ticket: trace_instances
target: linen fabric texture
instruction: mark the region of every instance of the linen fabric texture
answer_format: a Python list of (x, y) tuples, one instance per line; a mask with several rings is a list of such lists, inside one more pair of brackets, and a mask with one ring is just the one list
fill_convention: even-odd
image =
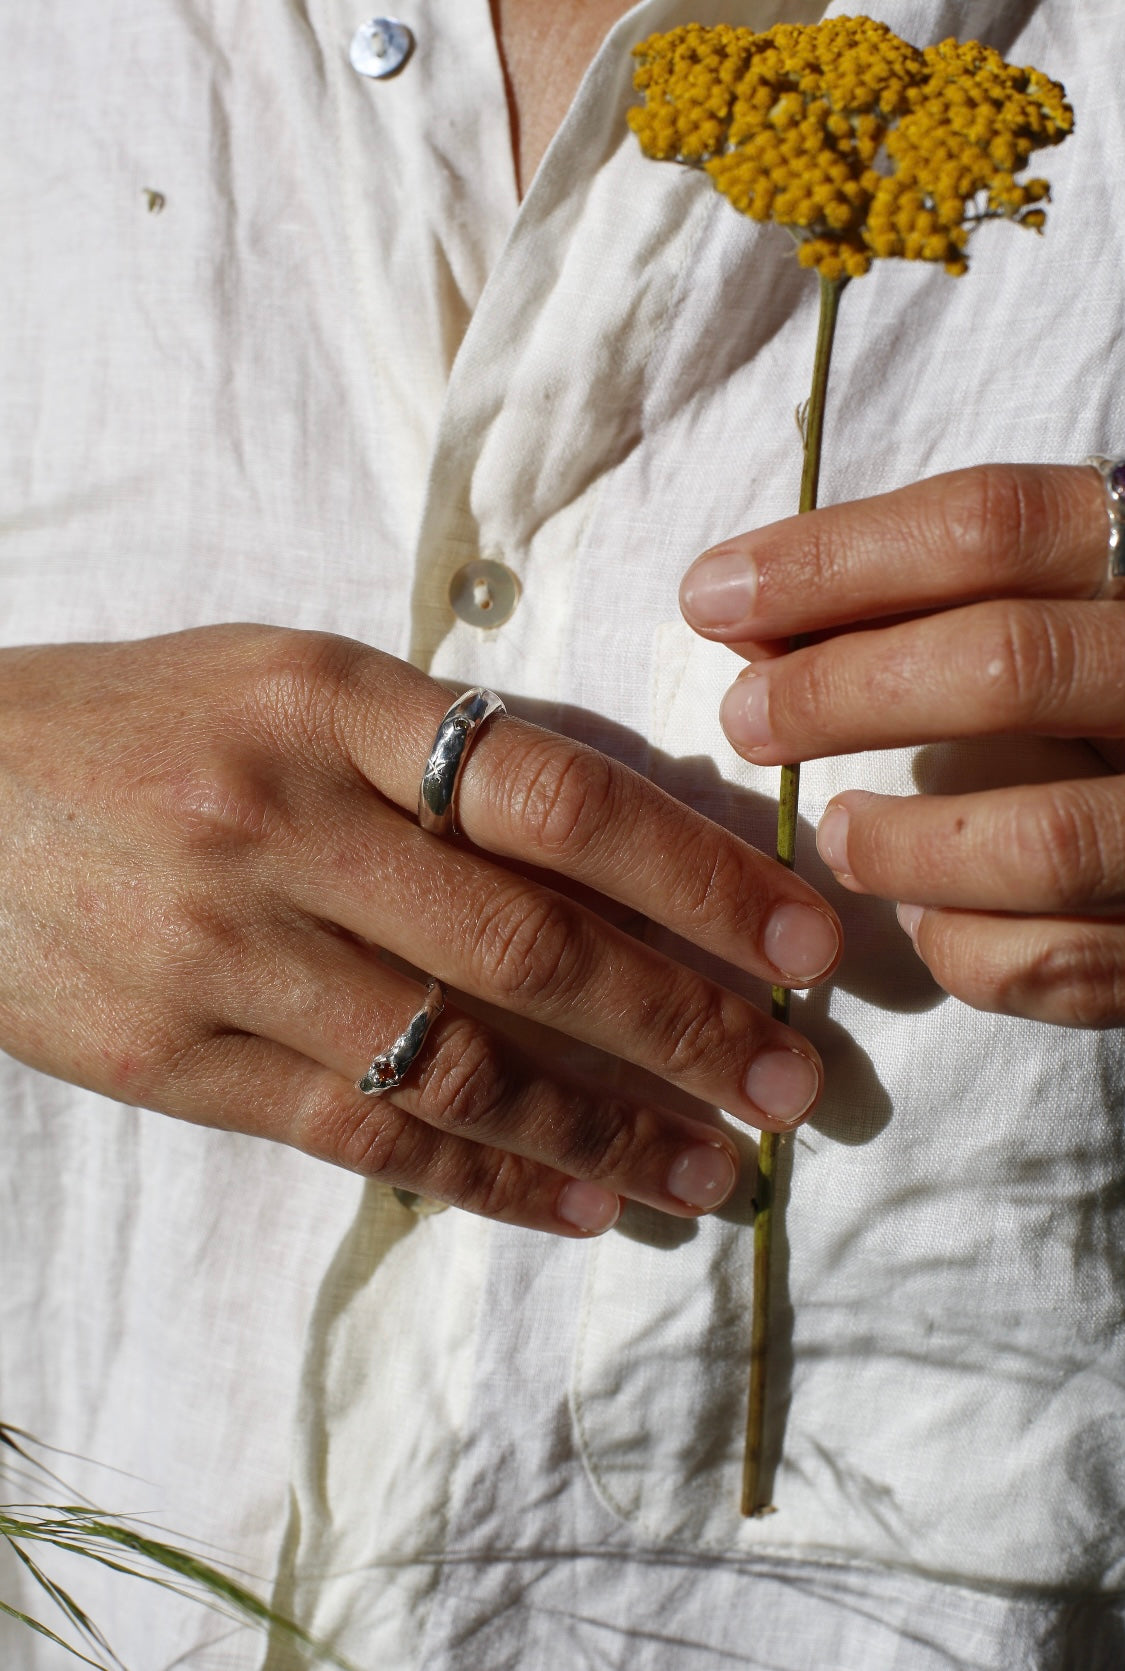
[[(796, 1139), (777, 1295), (776, 1516), (748, 1523), (736, 1513), (750, 1304), (752, 1167), (729, 1206), (695, 1225), (632, 1209), (606, 1238), (580, 1246), (450, 1213), (415, 1219), (386, 1190), (265, 1142), (177, 1125), (0, 1061), (0, 1415), (92, 1463), (61, 1465), (95, 1499), (225, 1556), (358, 1666), (386, 1671), (726, 1671), (1111, 1670), (1125, 1663), (1125, 1061), (1120, 1033), (1071, 1032), (976, 1012), (938, 992), (885, 903), (836, 891), (814, 855), (810, 826), (839, 789), (949, 790), (1091, 770), (1083, 745), (1013, 742), (861, 755), (804, 768), (799, 866), (842, 911), (848, 954), (831, 986), (793, 1005), (828, 1068), (824, 1107)], [(737, 658), (689, 633), (675, 606), (679, 575), (713, 541), (793, 512), (801, 464), (792, 410), (808, 391), (817, 293), (783, 233), (742, 220), (695, 174), (646, 162), (625, 127), (635, 40), (686, 19), (762, 27), (837, 13), (810, 2), (641, 3), (610, 33), (522, 203), (517, 199), (502, 78), (487, 0), (401, 0), (417, 48), (402, 75), (365, 82), (346, 59), (361, 13), (335, 0), (244, 8), (225, 0), (43, 0), (5, 15), (0, 155), (3, 453), (0, 457), (0, 632), (5, 643), (127, 638), (234, 619), (343, 632), (411, 660), (445, 681), (496, 688), (513, 711), (602, 747), (765, 848), (771, 845), (776, 774), (748, 767), (723, 742), (715, 712)], [(1077, 109), (1077, 134), (1048, 160), (1055, 195), (1046, 238), (990, 226), (974, 238), (969, 276), (887, 263), (846, 292), (835, 352), (821, 502), (872, 494), (934, 472), (991, 460), (1072, 461), (1122, 447), (1124, 275), (1117, 207), (1125, 14), (1112, 0), (887, 1), (872, 12), (917, 44), (971, 33), (1064, 81)], [(130, 1664), (212, 1671), (290, 1671), (293, 1651), (98, 1568), (53, 1566)], [(515, 614), (493, 633), (458, 623), (447, 602), (451, 575), (478, 554), (505, 562), (523, 587)], [(61, 1650), (0, 1621), (0, 1656), (11, 1671), (56, 1671)], [(4, 1556), (0, 1596), (39, 1613), (42, 1599)]]

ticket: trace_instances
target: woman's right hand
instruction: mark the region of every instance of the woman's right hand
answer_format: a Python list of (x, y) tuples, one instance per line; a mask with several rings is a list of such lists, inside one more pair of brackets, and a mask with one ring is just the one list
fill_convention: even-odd
[(596, 912), (514, 867), (536, 866), (621, 903), (752, 974), (800, 986), (831, 971), (840, 953), (834, 914), (806, 883), (604, 755), (505, 715), (491, 720), (472, 749), (458, 789), (463, 845), (422, 833), (414, 819), (419, 779), (450, 692), (412, 668), (350, 640), (272, 628), (231, 625), (130, 643), (50, 646), (0, 651), (0, 1046), (41, 1071), (189, 1121), (273, 1138), (355, 1171), (509, 1222), (575, 1236), (607, 1229), (625, 1196), (685, 1217), (721, 1204), (736, 1182), (737, 1150), (716, 1124), (579, 1078), (512, 1045), (496, 1025), (447, 1001), (403, 1087), (385, 1097), (364, 1098), (353, 1083), (422, 1002), (422, 987), (379, 957), (381, 948), (475, 999), (618, 1057), (757, 1127), (789, 1130), (820, 1095), (821, 1065), (809, 1044), (732, 993), (629, 937)]

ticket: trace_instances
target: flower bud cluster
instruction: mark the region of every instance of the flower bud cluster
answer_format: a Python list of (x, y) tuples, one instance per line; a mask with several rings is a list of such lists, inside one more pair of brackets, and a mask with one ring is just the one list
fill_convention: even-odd
[(651, 37), (634, 49), (639, 65), (633, 82), (646, 101), (628, 115), (645, 155), (703, 168), (736, 209), (754, 219), (787, 225), (800, 242), (799, 260), (832, 280), (863, 275), (877, 256), (941, 262), (953, 275), (965, 272), (969, 232), (984, 219), (1003, 217), (1040, 230), (1049, 191), (1046, 180), (1015, 181), (1034, 150), (1062, 142), (1074, 125), (1063, 87), (1034, 69), (1011, 66), (992, 47), (952, 39), (919, 51), (874, 19), (841, 17), (806, 26), (779, 24), (760, 34), (744, 27), (687, 25)]

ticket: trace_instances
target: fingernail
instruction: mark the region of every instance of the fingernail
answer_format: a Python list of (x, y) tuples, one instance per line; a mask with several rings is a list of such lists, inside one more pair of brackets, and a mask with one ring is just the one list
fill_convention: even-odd
[(583, 1180), (571, 1180), (563, 1187), (556, 1204), (556, 1214), (564, 1222), (588, 1234), (599, 1234), (611, 1228), (620, 1216), (621, 1200), (616, 1193), (594, 1183)]
[(717, 1145), (697, 1145), (683, 1151), (672, 1164), (667, 1181), (668, 1193), (685, 1204), (705, 1210), (713, 1209), (727, 1199), (735, 1185), (737, 1175), (736, 1168), (727, 1151)]
[(704, 554), (688, 570), (681, 585), (680, 600), (682, 611), (690, 624), (704, 628), (727, 628), (746, 623), (753, 609), (757, 591), (757, 568), (747, 557), (728, 548), (719, 547)]
[(796, 1049), (767, 1051), (757, 1057), (746, 1075), (744, 1087), (747, 1096), (760, 1112), (775, 1122), (785, 1125), (796, 1124), (814, 1103), (819, 1087), (819, 1074), (812, 1060)]
[(811, 982), (826, 972), (838, 955), (840, 942), (838, 932), (831, 918), (821, 910), (803, 904), (787, 903), (776, 908), (768, 918), (763, 936), (763, 950), (773, 966), (789, 979), (798, 983)]
[(720, 708), (720, 722), (730, 742), (739, 752), (750, 751), (769, 745), (771, 739), (768, 714), (768, 679), (761, 673), (756, 671), (742, 676), (726, 693)]
[(816, 843), (819, 854), (829, 868), (838, 873), (849, 874), (847, 850), (847, 836), (850, 818), (848, 808), (837, 803), (829, 805), (820, 822), (816, 836)]
[(896, 915), (899, 923), (917, 947), (917, 932), (920, 921), (924, 913), (924, 907), (914, 904), (900, 903), (896, 909)]

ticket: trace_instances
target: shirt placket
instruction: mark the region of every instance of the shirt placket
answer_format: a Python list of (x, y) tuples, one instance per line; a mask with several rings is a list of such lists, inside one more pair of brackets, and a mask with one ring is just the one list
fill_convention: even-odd
[[(624, 121), (632, 74), (631, 45), (675, 10), (668, 0), (635, 7), (608, 35), (535, 177), (487, 283), (454, 363), (438, 427), (415, 555), (410, 659), (439, 676), (520, 690), (534, 701), (561, 701), (566, 622), (585, 607), (575, 592), (575, 556), (606, 469), (633, 440), (622, 433), (616, 374), (623, 367), (639, 388), (677, 268), (698, 232), (699, 213), (638, 216), (622, 154), (629, 143)], [(639, 281), (637, 263), (652, 262)]]
[(372, 620), (355, 628), (391, 650), (405, 651), (411, 555), (450, 373), (468, 325), (516, 215), (518, 199), (503, 76), (487, 0), (402, 0), (392, 17), (375, 17), (345, 0), (326, 0), (325, 15), (317, 20), (334, 105), (346, 246), (359, 323), (354, 352), (366, 367), (375, 419), (371, 430), (380, 453), (370, 471), (391, 503), (373, 507), (373, 527), (394, 527), (393, 549), (371, 552), (381, 580), (373, 590)]

